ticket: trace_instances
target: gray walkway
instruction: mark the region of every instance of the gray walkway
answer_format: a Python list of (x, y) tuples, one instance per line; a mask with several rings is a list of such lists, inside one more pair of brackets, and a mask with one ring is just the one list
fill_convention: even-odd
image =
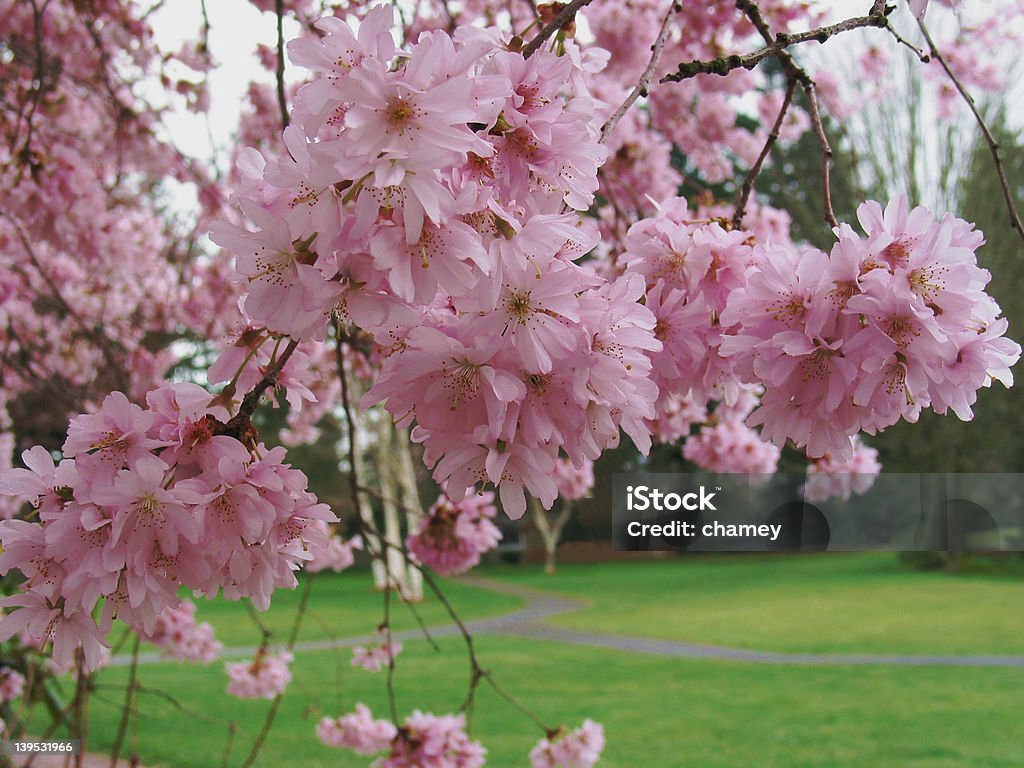
[[(986, 667), (1024, 667), (1024, 656), (970, 655), (900, 655), (789, 653), (751, 650), (611, 634), (558, 627), (545, 621), (551, 617), (579, 610), (587, 605), (584, 600), (474, 576), (463, 580), (470, 585), (523, 598), (527, 604), (519, 610), (493, 617), (467, 622), (467, 629), (474, 635), (498, 635), (557, 642), (619, 651), (668, 657), (771, 664), (820, 665), (876, 665)], [(376, 643), (376, 635), (368, 634), (334, 640), (306, 641), (295, 644), (295, 652), (351, 647)], [(224, 658), (251, 657), (257, 650), (256, 646), (225, 648)], [(428, 628), (432, 637), (448, 637), (460, 634), (454, 624)], [(421, 630), (393, 632), (393, 639), (405, 641), (423, 638)], [(142, 654), (139, 663), (151, 664), (169, 661), (158, 654)], [(111, 663), (116, 666), (129, 665), (130, 656), (116, 656)]]

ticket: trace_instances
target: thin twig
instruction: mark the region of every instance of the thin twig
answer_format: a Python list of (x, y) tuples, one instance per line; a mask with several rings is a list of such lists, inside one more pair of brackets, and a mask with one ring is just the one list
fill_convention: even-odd
[(754, 183), (765, 161), (779, 137), (781, 128), (793, 99), (797, 84), (796, 79), (789, 79), (781, 109), (768, 137), (758, 157), (746, 176), (737, 197), (735, 212), (732, 219), (733, 226), (737, 228), (741, 227)]
[(939, 62), (954, 85), (969, 107), (974, 116), (992, 156), (996, 172), (1003, 194), (1011, 221), (1012, 228), (1016, 230), (1021, 238), (1024, 239), (1024, 228), (1005, 171), (999, 152), (999, 145), (980, 112), (973, 98), (953, 71), (938, 49), (927, 28), (922, 18), (918, 18), (918, 24), (928, 45), (932, 56)]
[(642, 96), (647, 97), (648, 89), (664, 50), (671, 28), (671, 22), (674, 16), (682, 10), (681, 0), (671, 0), (668, 10), (665, 15), (660, 31), (652, 47), (652, 55), (646, 68), (638, 81), (625, 100), (606, 122), (602, 128), (598, 143), (604, 143), (610, 134), (638, 97)]
[(543, 27), (537, 34), (522, 50), (523, 57), (528, 58), (539, 49), (550, 37), (569, 23), (573, 18), (578, 10), (589, 4), (593, 0), (573, 0), (561, 9), (548, 24)]
[(111, 757), (110, 768), (116, 768), (119, 761), (124, 740), (127, 732), (133, 698), (135, 693), (141, 637), (135, 633), (132, 654), (132, 659), (129, 674), (128, 682), (125, 689), (125, 697), (121, 719), (118, 726), (113, 747), (111, 751)]
[(830, 167), (833, 152), (824, 130), (820, 114), (814, 81), (811, 81), (801, 84), (809, 102), (811, 122), (817, 136), (822, 152), (823, 195), (824, 217), (831, 227), (836, 228), (838, 224), (832, 207), (831, 192)]
[(285, 86), (285, 58), (284, 53), (285, 49), (283, 28), (284, 0), (275, 0), (275, 7), (277, 26), (277, 51), (276, 80), (277, 96), (281, 115), (282, 127), (287, 128), (290, 122), (288, 111)]

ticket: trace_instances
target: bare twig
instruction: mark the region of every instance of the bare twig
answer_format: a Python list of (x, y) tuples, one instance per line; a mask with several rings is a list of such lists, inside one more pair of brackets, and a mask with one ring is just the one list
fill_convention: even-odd
[(823, 197), (824, 217), (832, 228), (839, 226), (833, 210), (831, 198), (830, 166), (833, 152), (824, 130), (820, 114), (816, 92), (816, 88), (812, 79), (808, 82), (801, 84), (808, 99), (811, 122), (817, 136), (822, 152)]
[(790, 79), (788, 84), (780, 111), (768, 137), (758, 157), (745, 178), (737, 197), (735, 212), (732, 219), (733, 226), (739, 228), (742, 224), (748, 202), (756, 179), (760, 172), (764, 162), (770, 153), (778, 138), (796, 89), (797, 83), (796, 79)]
[(281, 115), (282, 127), (287, 128), (289, 124), (289, 118), (285, 85), (285, 51), (283, 25), (284, 9), (284, 0), (275, 0), (275, 6), (277, 29), (277, 53), (276, 80), (277, 96)]
[(625, 100), (606, 122), (602, 128), (599, 142), (604, 143), (610, 134), (638, 97), (647, 96), (650, 83), (656, 71), (671, 30), (671, 22), (674, 16), (682, 10), (681, 0), (671, 0), (658, 35), (652, 47), (652, 54), (648, 64), (638, 81)]
[(593, 0), (574, 0), (565, 4), (549, 23), (542, 28), (537, 34), (522, 50), (523, 58), (528, 58), (540, 48), (550, 37), (569, 23), (573, 18), (578, 10), (589, 4)]
[(1021, 238), (1024, 239), (1024, 225), (1021, 220), (999, 152), (999, 145), (980, 112), (973, 98), (953, 71), (937, 47), (922, 19), (918, 18), (918, 23), (930, 50), (931, 54), (940, 64), (972, 112), (990, 151), (1009, 214), (1012, 228), (1016, 230)]
[(140, 644), (141, 640), (139, 635), (135, 633), (132, 651), (132, 658), (128, 680), (125, 690), (125, 697), (122, 712), (122, 716), (118, 726), (113, 747), (111, 751), (111, 757), (110, 768), (116, 768), (119, 761), (124, 740), (127, 732), (130, 714), (136, 689)]

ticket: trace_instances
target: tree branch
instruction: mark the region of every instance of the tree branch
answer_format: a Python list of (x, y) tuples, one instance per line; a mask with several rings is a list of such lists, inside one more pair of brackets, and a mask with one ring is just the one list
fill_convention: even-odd
[(732, 220), (733, 226), (737, 228), (741, 227), (749, 199), (756, 179), (760, 172), (765, 161), (779, 137), (780, 132), (794, 95), (798, 81), (794, 79), (790, 79), (779, 114), (763, 147), (758, 157), (746, 176), (739, 192), (736, 203), (736, 208)]
[(538, 33), (522, 50), (523, 58), (528, 58), (534, 53), (554, 34), (572, 20), (578, 10), (589, 4), (593, 0), (573, 0), (561, 8), (551, 21), (541, 29)]
[[(736, 69), (741, 68), (751, 70), (766, 58), (777, 56), (791, 46), (811, 41), (823, 43), (835, 35), (855, 29), (870, 27), (884, 28), (889, 26), (884, 2), (876, 2), (867, 16), (855, 17), (814, 29), (796, 33), (779, 33), (764, 47), (744, 55), (734, 54), (709, 60), (696, 60), (689, 62), (680, 63), (676, 71), (661, 78), (660, 82), (677, 82), (692, 78), (699, 74), (715, 74), (723, 76)], [(740, 0), (737, 5), (742, 11), (742, 6), (750, 3)]]
[(671, 27), (670, 23), (674, 16), (683, 9), (680, 0), (671, 0), (668, 10), (665, 15), (660, 31), (651, 49), (652, 55), (648, 64), (636, 85), (629, 94), (625, 100), (606, 122), (602, 128), (599, 143), (605, 143), (609, 135), (639, 96), (647, 96), (650, 82), (653, 77), (665, 47)]
[(973, 98), (953, 71), (938, 49), (922, 19), (918, 18), (918, 23), (930, 50), (931, 54), (940, 64), (972, 112), (992, 156), (996, 172), (1003, 194), (1011, 221), (1012, 228), (1016, 230), (1019, 236), (1024, 240), (1024, 226), (1016, 206), (999, 152), (999, 145), (980, 112)]

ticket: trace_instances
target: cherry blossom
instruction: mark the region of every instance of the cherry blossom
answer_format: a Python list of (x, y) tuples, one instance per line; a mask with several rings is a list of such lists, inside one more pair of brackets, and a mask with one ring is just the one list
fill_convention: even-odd
[(290, 667), (293, 657), (291, 653), (283, 652), (276, 654), (269, 653), (266, 649), (260, 649), (252, 662), (246, 661), (226, 664), (225, 668), (229, 679), (227, 694), (241, 699), (258, 698), (273, 699), (284, 692), (292, 678)]

